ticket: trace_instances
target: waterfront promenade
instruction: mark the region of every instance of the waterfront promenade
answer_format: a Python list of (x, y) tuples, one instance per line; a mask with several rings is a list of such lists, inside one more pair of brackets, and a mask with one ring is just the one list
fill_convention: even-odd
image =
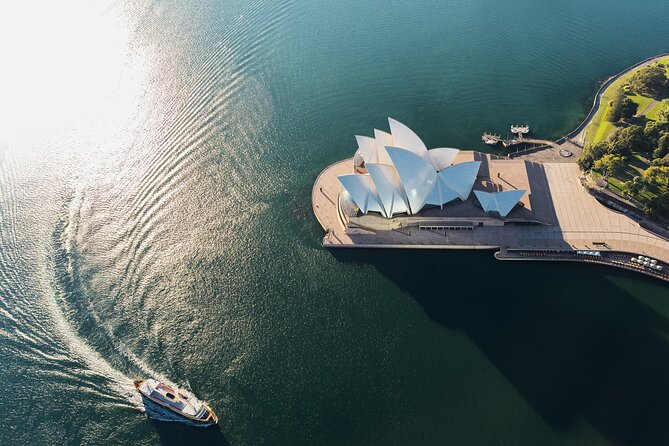
[[(626, 253), (621, 256), (642, 255), (656, 259), (669, 267), (669, 241), (645, 229), (626, 215), (610, 209), (598, 202), (580, 183), (581, 174), (576, 163), (543, 163), (547, 188), (534, 188), (532, 193), (544, 196), (530, 197), (530, 201), (541, 200), (549, 205), (553, 219), (552, 224), (540, 225), (513, 225), (475, 227), (467, 231), (439, 231), (419, 229), (419, 225), (386, 231), (374, 231), (361, 228), (348, 228), (337, 204), (341, 186), (336, 176), (352, 172), (352, 159), (347, 159), (330, 166), (319, 175), (312, 190), (312, 201), (314, 214), (326, 232), (323, 242), (325, 248), (402, 248), (425, 249), (461, 249), (492, 250), (506, 252), (517, 250), (540, 252), (552, 252), (573, 253), (577, 251), (590, 250), (611, 253)], [(561, 255), (561, 259), (573, 261), (583, 260), (577, 257)], [(558, 260), (554, 258), (544, 257), (533, 260)], [(499, 260), (515, 259), (508, 256)]]
[[(326, 232), (323, 242), (325, 248), (386, 248), (495, 250), (498, 260), (530, 260), (575, 261), (603, 264), (640, 272), (669, 282), (669, 240), (644, 228), (627, 215), (602, 205), (582, 184), (583, 175), (576, 163), (588, 126), (599, 110), (602, 94), (609, 85), (631, 70), (653, 63), (667, 54), (663, 54), (640, 62), (607, 80), (597, 93), (592, 109), (579, 127), (558, 141), (527, 140), (543, 146), (509, 157), (527, 163), (528, 168), (535, 172), (530, 179), (528, 198), (525, 206), (533, 212), (540, 210), (542, 224), (488, 224), (480, 226), (473, 224), (466, 230), (420, 229), (425, 226), (433, 227), (429, 211), (411, 217), (405, 226), (387, 230), (377, 230), (348, 224), (347, 218), (339, 207), (339, 195), (341, 188), (338, 175), (353, 173), (353, 158), (332, 164), (317, 177), (312, 190), (312, 205), (315, 216)], [(649, 270), (630, 262), (630, 258), (640, 255), (655, 259), (663, 268), (662, 272)], [(512, 178), (515, 164), (500, 165), (501, 178)], [(474, 152), (462, 152), (456, 162), (462, 162), (466, 158), (490, 156)], [(447, 220), (467, 222), (467, 215), (450, 218), (441, 216), (441, 226), (448, 226)], [(581, 256), (578, 251), (598, 251), (598, 256)], [(565, 149), (573, 155), (566, 157), (561, 154)], [(490, 177), (482, 179), (490, 182)]]

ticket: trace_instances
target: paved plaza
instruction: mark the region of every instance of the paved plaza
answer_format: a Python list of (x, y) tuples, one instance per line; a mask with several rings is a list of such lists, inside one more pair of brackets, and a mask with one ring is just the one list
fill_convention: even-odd
[[(507, 220), (543, 222), (537, 225), (512, 224), (476, 227), (467, 231), (442, 231), (420, 230), (417, 225), (386, 231), (372, 231), (359, 228), (346, 228), (339, 214), (337, 203), (341, 186), (336, 176), (353, 172), (352, 158), (342, 161), (327, 168), (318, 177), (312, 191), (313, 211), (326, 233), (323, 243), (325, 247), (379, 247), (447, 249), (498, 249), (577, 250), (606, 250), (632, 252), (669, 262), (669, 242), (639, 226), (634, 220), (599, 203), (580, 183), (581, 172), (575, 163), (535, 163), (518, 159), (511, 160), (492, 157), (476, 152), (461, 152), (455, 162), (488, 159), (482, 165), (475, 189), (519, 189), (528, 188), (529, 192), (518, 207), (508, 216)], [(443, 210), (437, 208), (423, 211), (414, 217), (430, 219), (436, 216), (451, 216), (461, 220), (469, 217), (480, 217), (485, 213), (475, 205), (473, 195), (469, 200), (445, 205)]]

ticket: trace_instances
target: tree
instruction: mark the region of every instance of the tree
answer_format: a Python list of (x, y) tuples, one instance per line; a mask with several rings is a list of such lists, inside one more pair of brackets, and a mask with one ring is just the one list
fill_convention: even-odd
[(643, 176), (646, 183), (651, 184), (666, 185), (669, 181), (669, 167), (665, 166), (651, 166), (644, 171)]
[(613, 154), (606, 154), (600, 159), (596, 161), (593, 166), (594, 169), (601, 172), (606, 175), (616, 175), (622, 168), (624, 164), (624, 159), (620, 156)]
[(608, 142), (602, 141), (594, 145), (589, 145), (584, 148), (581, 153), (577, 161), (580, 168), (584, 171), (589, 171), (593, 166), (595, 161), (599, 160), (603, 156), (610, 151)]
[(659, 138), (658, 142), (658, 146), (653, 152), (653, 158), (655, 159), (662, 158), (669, 153), (669, 133), (665, 133)]
[(645, 185), (643, 181), (640, 176), (636, 176), (631, 180), (623, 183), (623, 188), (627, 196), (632, 197), (632, 198), (636, 196), (645, 189)]
[(665, 190), (664, 192), (659, 194), (655, 199), (650, 201), (646, 207), (646, 212), (652, 215), (667, 219), (669, 216), (669, 190)]
[(635, 116), (638, 110), (638, 104), (626, 96), (622, 101), (622, 118), (627, 118), (627, 119), (631, 118)]
[(669, 154), (668, 154), (661, 158), (657, 158), (652, 161), (652, 165), (655, 166), (669, 166)]
[(633, 151), (643, 152), (648, 150), (648, 146), (645, 139), (644, 130), (641, 126), (635, 125), (630, 126), (615, 132), (612, 136), (610, 144), (610, 152), (619, 155), (624, 156), (629, 154)]
[(619, 88), (612, 99), (609, 103), (609, 109), (605, 117), (607, 121), (615, 123), (621, 120), (623, 116), (625, 93), (623, 89)]
[(659, 140), (661, 136), (665, 133), (669, 133), (669, 122), (662, 122), (648, 121), (645, 126), (644, 132), (644, 136), (649, 147), (654, 148), (658, 146)]
[(630, 78), (629, 85), (632, 90), (638, 93), (650, 95), (655, 95), (663, 91), (667, 85), (667, 78), (665, 74), (664, 68), (657, 65), (653, 65), (637, 70)]
[(669, 99), (663, 99), (661, 102), (660, 107), (662, 108), (658, 114), (658, 120), (666, 122), (669, 121)]

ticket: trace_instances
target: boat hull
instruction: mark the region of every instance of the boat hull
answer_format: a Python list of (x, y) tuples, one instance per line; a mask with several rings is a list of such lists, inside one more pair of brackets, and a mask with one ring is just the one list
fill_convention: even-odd
[(208, 415), (209, 416), (205, 419), (194, 417), (176, 410), (169, 405), (164, 403), (161, 401), (152, 397), (143, 391), (142, 386), (145, 380), (136, 380), (134, 383), (135, 388), (141, 396), (144, 403), (149, 403), (166, 410), (178, 417), (175, 421), (179, 419), (187, 421), (199, 427), (206, 427), (214, 425), (218, 423), (218, 419), (214, 412), (205, 403), (205, 407)]

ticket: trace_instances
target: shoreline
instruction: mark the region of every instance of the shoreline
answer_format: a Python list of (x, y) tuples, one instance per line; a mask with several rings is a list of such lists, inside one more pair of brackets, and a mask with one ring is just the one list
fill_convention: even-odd
[(669, 56), (669, 52), (667, 52), (662, 54), (653, 56), (640, 61), (616, 74), (608, 78), (603, 82), (595, 95), (591, 109), (579, 126), (556, 141), (558, 144), (562, 141), (571, 139), (572, 141), (579, 136), (583, 138), (580, 142), (581, 146), (585, 145), (584, 136), (585, 138), (585, 131), (601, 107), (601, 98), (608, 87), (620, 78), (632, 71), (643, 66), (648, 65), (654, 62)]
[[(579, 126), (552, 144), (505, 157), (511, 163), (524, 163), (544, 170), (543, 179), (548, 187), (546, 192), (535, 191), (538, 199), (548, 200), (555, 215), (553, 224), (541, 227), (517, 225), (511, 218), (496, 227), (476, 227), (468, 231), (443, 230), (435, 231), (421, 229), (421, 221), (430, 218), (417, 214), (406, 220), (404, 228), (361, 227), (350, 224), (340, 211), (339, 198), (341, 186), (337, 177), (352, 172), (352, 158), (333, 163), (318, 174), (312, 189), (312, 209), (317, 220), (326, 232), (321, 245), (328, 249), (431, 249), (496, 251), (493, 256), (499, 261), (561, 261), (594, 263), (639, 272), (647, 276), (669, 282), (669, 241), (645, 228), (625, 214), (613, 211), (599, 202), (581, 183), (582, 174), (575, 162), (582, 146), (574, 142), (574, 138), (585, 138), (585, 132), (600, 108), (603, 94), (612, 83), (631, 71), (669, 55), (665, 53), (642, 60), (604, 81), (597, 92), (591, 109)], [(630, 260), (634, 255), (655, 259), (662, 268), (661, 272), (641, 267)], [(559, 154), (561, 148), (575, 153), (567, 159)], [(581, 252), (597, 252), (596, 256), (582, 257)], [(441, 218), (445, 221), (454, 218), (446, 216)], [(549, 198), (541, 198), (545, 192)]]
[(622, 77), (628, 74), (632, 71), (641, 67), (648, 65), (664, 58), (669, 57), (669, 52), (650, 57), (638, 62), (631, 66), (605, 79), (598, 89), (593, 99), (593, 103), (587, 115), (576, 128), (559, 138), (553, 141), (546, 140), (546, 144), (542, 146), (534, 147), (515, 152), (508, 153), (507, 156), (513, 158), (520, 157), (545, 150), (551, 147), (560, 146), (570, 143), (582, 149), (586, 144), (585, 138), (588, 127), (592, 122), (594, 118), (601, 108), (601, 100), (608, 87)]

